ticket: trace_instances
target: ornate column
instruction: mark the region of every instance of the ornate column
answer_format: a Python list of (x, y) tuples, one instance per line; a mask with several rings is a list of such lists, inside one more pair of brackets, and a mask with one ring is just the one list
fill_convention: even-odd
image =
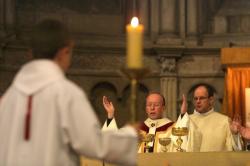
[(166, 105), (165, 116), (173, 120), (176, 120), (177, 118), (177, 81), (176, 77), (165, 77), (161, 78), (161, 92), (164, 96), (166, 100)]
[(161, 84), (161, 92), (165, 98), (166, 100), (165, 116), (173, 120), (176, 120), (177, 118), (177, 78), (176, 59), (182, 54), (178, 53), (171, 54), (167, 53), (163, 53), (165, 54), (160, 54), (158, 58), (159, 58), (160, 65), (161, 69), (160, 76), (161, 76), (160, 80)]

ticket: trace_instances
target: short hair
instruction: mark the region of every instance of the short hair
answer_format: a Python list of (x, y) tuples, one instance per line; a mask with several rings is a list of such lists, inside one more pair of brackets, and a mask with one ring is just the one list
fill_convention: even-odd
[(202, 87), (203, 87), (207, 90), (208, 94), (208, 97), (210, 97), (214, 96), (215, 90), (213, 87), (205, 83), (201, 83), (197, 85), (196, 86), (194, 90), (194, 92), (195, 92), (197, 88)]
[(36, 59), (54, 59), (56, 54), (60, 49), (70, 45), (72, 41), (72, 39), (68, 28), (61, 22), (57, 20), (49, 19), (45, 19), (37, 24), (33, 29), (31, 35), (30, 45), (33, 57)]
[(160, 92), (158, 92), (152, 91), (154, 92), (149, 92), (147, 96), (146, 97), (147, 100), (148, 96), (153, 95), (151, 94), (156, 94), (160, 96), (161, 96), (162, 100), (162, 104), (164, 107), (166, 103), (165, 98)]

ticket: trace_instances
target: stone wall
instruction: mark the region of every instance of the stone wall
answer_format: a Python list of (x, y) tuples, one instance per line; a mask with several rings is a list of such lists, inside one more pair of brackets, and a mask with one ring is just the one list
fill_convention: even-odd
[[(203, 82), (212, 86), (216, 91), (216, 110), (220, 110), (223, 96), (224, 80), (224, 72), (220, 63), (220, 48), (232, 46), (249, 46), (249, 37), (250, 13), (246, 9), (249, 4), (248, 0), (242, 0), (238, 1), (230, 0), (145, 0), (136, 2), (135, 12), (145, 27), (144, 46), (144, 63), (151, 71), (140, 83), (138, 94), (139, 98), (137, 115), (139, 120), (143, 120), (146, 116), (144, 112), (145, 96), (149, 91), (162, 91), (167, 101), (166, 116), (176, 120), (181, 102), (181, 97), (183, 93), (188, 96), (190, 113), (192, 109), (192, 96), (193, 88), (199, 83)], [(69, 26), (76, 41), (72, 66), (66, 75), (85, 90), (102, 123), (106, 117), (102, 105), (102, 95), (107, 95), (113, 100), (117, 110), (117, 117), (120, 126), (129, 120), (129, 82), (121, 73), (120, 69), (125, 66), (125, 45), (126, 41), (125, 34), (125, 26), (130, 19), (134, 2), (130, 0), (107, 0), (103, 1), (91, 0), (68, 1), (60, 0), (41, 1), (23, 0), (0, 0), (0, 95), (7, 89), (20, 66), (29, 60), (27, 53), (27, 42), (31, 26), (40, 20), (48, 17), (61, 20)]]

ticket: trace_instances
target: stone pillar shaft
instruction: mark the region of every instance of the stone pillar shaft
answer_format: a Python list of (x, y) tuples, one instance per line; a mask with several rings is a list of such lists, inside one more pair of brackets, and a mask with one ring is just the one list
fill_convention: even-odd
[(186, 23), (186, 0), (179, 0), (179, 30), (180, 34), (179, 32), (181, 38), (184, 40), (186, 36), (186, 25), (185, 27)]
[(161, 26), (161, 31), (165, 33), (167, 33), (174, 34), (176, 31), (176, 0), (162, 0), (161, 3), (161, 16), (160, 20)]
[(198, 33), (198, 7), (197, 9), (198, 5), (197, 0), (187, 0), (187, 32), (188, 36), (196, 36)]
[(168, 118), (170, 118), (172, 120), (176, 120), (177, 118), (177, 78), (175, 77), (162, 77), (161, 80), (161, 92), (165, 98), (166, 100), (165, 116)]

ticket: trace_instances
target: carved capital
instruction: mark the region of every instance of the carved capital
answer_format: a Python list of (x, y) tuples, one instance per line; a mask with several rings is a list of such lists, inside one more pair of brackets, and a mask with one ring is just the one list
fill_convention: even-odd
[(176, 60), (173, 58), (169, 58), (165, 56), (159, 56), (158, 59), (160, 63), (160, 66), (161, 74), (166, 74), (175, 73), (176, 71)]

